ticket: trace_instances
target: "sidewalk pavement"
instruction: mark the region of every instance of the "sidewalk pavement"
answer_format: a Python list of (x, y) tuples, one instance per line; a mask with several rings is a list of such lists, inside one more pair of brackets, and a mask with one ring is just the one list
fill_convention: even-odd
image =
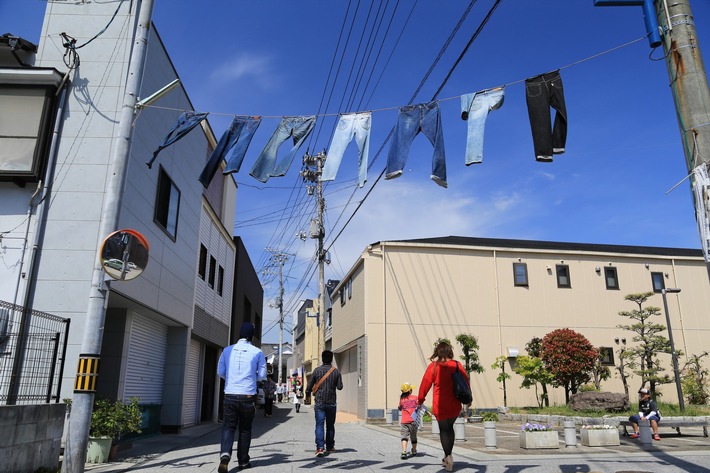
[[(468, 423), (465, 427), (466, 440), (456, 440), (453, 453), (455, 462), (454, 471), (471, 471), (483, 473), (536, 473), (540, 472), (585, 473), (639, 472), (662, 473), (675, 472), (710, 473), (710, 439), (703, 437), (702, 429), (684, 429), (681, 437), (670, 429), (661, 430), (662, 440), (645, 447), (637, 441), (621, 436), (621, 445), (616, 447), (584, 447), (578, 442), (578, 447), (565, 447), (564, 433), (560, 431), (560, 448), (551, 450), (524, 450), (519, 447), (519, 425), (501, 421), (497, 425), (497, 449), (485, 449), (483, 427), (481, 423)], [(365, 472), (396, 470), (404, 471), (415, 470), (423, 473), (444, 471), (441, 465), (442, 451), (438, 436), (432, 435), (429, 424), (419, 433), (418, 456), (402, 460), (398, 425), (379, 425), (367, 424), (345, 414), (338, 413), (336, 427), (336, 451), (322, 458), (315, 457), (314, 416), (311, 406), (302, 405), (300, 414), (289, 404), (275, 404), (272, 418), (265, 418), (259, 409), (253, 423), (253, 436), (250, 452), (253, 471), (286, 473), (306, 469)], [(221, 423), (208, 423), (184, 429), (181, 434), (167, 434), (134, 441), (132, 447), (119, 452), (117, 459), (107, 464), (87, 464), (85, 471), (93, 473), (163, 473), (167, 471), (210, 473), (217, 472)], [(235, 460), (230, 465), (230, 473), (238, 472)]]

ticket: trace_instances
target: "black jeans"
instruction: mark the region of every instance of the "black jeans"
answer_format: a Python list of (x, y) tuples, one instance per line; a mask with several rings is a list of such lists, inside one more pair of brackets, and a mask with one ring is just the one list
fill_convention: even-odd
[(265, 398), (265, 403), (264, 407), (265, 415), (269, 416), (272, 415), (274, 400), (274, 398)]
[(223, 409), (224, 415), (222, 432), (220, 457), (227, 456), (231, 458), (235, 434), (237, 428), (239, 433), (237, 443), (237, 459), (239, 464), (242, 465), (249, 463), (250, 458), (249, 453), (251, 438), (252, 423), (255, 415), (255, 395), (248, 396), (242, 395), (225, 394), (223, 404)]
[[(567, 134), (567, 114), (565, 102), (563, 85), (559, 71), (554, 71), (531, 78), (526, 79), (526, 99), (534, 146), (536, 160), (546, 162), (552, 161), (553, 154), (564, 154)], [(555, 108), (554, 128), (551, 123), (551, 113), (550, 108)]]

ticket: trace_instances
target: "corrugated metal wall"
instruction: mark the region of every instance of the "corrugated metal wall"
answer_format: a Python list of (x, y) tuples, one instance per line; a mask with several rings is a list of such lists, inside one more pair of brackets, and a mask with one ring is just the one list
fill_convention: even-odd
[(198, 423), (199, 416), (200, 382), (200, 371), (202, 349), (202, 345), (198, 340), (191, 339), (190, 344), (188, 348), (186, 372), (184, 389), (182, 425), (187, 426)]
[(162, 404), (162, 398), (167, 340), (167, 326), (142, 316), (134, 312), (131, 319), (130, 337), (126, 368), (126, 380), (124, 392), (124, 398), (139, 397), (142, 404)]

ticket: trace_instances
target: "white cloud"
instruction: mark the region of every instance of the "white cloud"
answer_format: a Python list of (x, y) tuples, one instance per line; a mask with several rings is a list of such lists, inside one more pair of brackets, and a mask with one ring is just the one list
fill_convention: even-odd
[(239, 81), (245, 79), (253, 79), (254, 83), (265, 88), (267, 88), (272, 82), (272, 61), (269, 56), (246, 53), (241, 53), (235, 57), (229, 58), (214, 70), (210, 76), (210, 79), (215, 82), (224, 84)]

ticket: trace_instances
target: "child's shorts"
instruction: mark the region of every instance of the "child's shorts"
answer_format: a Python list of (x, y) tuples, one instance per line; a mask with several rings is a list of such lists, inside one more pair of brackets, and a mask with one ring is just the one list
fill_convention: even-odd
[(418, 425), (414, 421), (409, 423), (404, 423), (400, 425), (400, 432), (402, 440), (411, 440), (412, 443), (417, 443), (417, 435)]

